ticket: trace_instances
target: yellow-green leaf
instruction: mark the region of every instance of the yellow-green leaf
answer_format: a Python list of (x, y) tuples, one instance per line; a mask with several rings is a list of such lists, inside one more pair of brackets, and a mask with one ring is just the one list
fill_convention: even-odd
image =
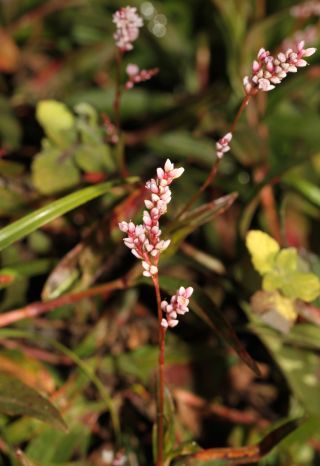
[(63, 103), (53, 100), (43, 100), (38, 103), (36, 111), (36, 115), (39, 122), (45, 129), (50, 128), (54, 131), (60, 131), (69, 129), (73, 127), (74, 123), (74, 117), (67, 107)]
[(297, 270), (298, 264), (298, 254), (296, 249), (294, 248), (287, 248), (280, 251), (276, 258), (276, 264), (277, 268), (281, 269), (285, 274), (288, 274)]
[(73, 142), (75, 142), (75, 132), (73, 131), (75, 124), (75, 119), (73, 115), (63, 103), (53, 100), (42, 100), (37, 106), (36, 113), (37, 119), (44, 129), (46, 134), (53, 142), (61, 147), (66, 147)]
[(291, 274), (290, 275), (288, 280), (289, 281), (282, 285), (281, 289), (286, 296), (292, 299), (300, 299), (307, 302), (310, 302), (317, 298), (320, 294), (320, 283), (319, 279), (315, 274), (309, 273), (304, 273), (296, 272)]
[(278, 289), (282, 289), (284, 282), (284, 277), (281, 275), (276, 271), (272, 271), (264, 275), (262, 285), (263, 290), (268, 291), (273, 291)]
[(252, 261), (255, 268), (260, 274), (264, 274), (272, 270), (274, 266), (276, 256), (279, 251), (279, 244), (275, 240), (265, 233), (261, 231), (257, 230), (252, 230), (248, 232), (246, 239), (246, 245), (252, 257)]
[(62, 155), (60, 150), (52, 148), (42, 152), (34, 159), (32, 166), (32, 180), (34, 185), (39, 192), (45, 194), (51, 194), (71, 188), (80, 182), (80, 174), (72, 159), (68, 156), (66, 157)]

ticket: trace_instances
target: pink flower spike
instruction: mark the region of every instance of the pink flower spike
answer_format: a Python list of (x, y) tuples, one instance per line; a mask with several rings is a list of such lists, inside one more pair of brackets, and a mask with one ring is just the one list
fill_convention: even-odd
[(246, 76), (243, 81), (244, 88), (246, 95), (254, 95), (260, 90), (266, 92), (274, 89), (276, 84), (280, 84), (282, 80), (286, 77), (289, 72), (293, 73), (297, 72), (298, 68), (305, 67), (308, 63), (302, 58), (310, 56), (317, 50), (313, 48), (304, 49), (305, 42), (302, 39), (296, 46), (296, 52), (289, 48), (284, 52), (278, 53), (276, 57), (272, 56), (268, 50), (260, 49), (257, 55), (257, 59), (253, 61), (252, 70), (252, 76), (250, 77)]
[(144, 201), (146, 208), (143, 212), (143, 225), (136, 225), (130, 221), (129, 223), (124, 221), (119, 223), (119, 229), (128, 235), (124, 240), (125, 244), (137, 258), (142, 260), (143, 275), (151, 278), (158, 274), (158, 263), (160, 255), (170, 244), (170, 240), (165, 240), (161, 239), (161, 231), (159, 223), (159, 219), (167, 210), (167, 206), (171, 200), (171, 192), (169, 186), (175, 178), (180, 177), (184, 170), (183, 168), (175, 168), (173, 163), (167, 158), (164, 168), (157, 168), (157, 178), (146, 181), (146, 187), (150, 197)]
[(123, 52), (129, 51), (133, 49), (132, 43), (138, 38), (139, 34), (139, 28), (143, 27), (143, 22), (141, 17), (137, 13), (137, 8), (128, 6), (119, 9), (113, 16), (113, 22), (116, 26), (116, 31), (114, 35), (115, 42), (117, 47)]
[(320, 3), (317, 1), (313, 0), (309, 0), (299, 5), (299, 4), (292, 7), (290, 11), (291, 15), (295, 17), (303, 19), (307, 19), (313, 16), (320, 16)]

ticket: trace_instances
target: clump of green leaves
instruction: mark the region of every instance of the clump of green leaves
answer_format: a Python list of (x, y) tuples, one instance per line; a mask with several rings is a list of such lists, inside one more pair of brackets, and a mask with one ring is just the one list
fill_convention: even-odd
[(296, 248), (292, 247), (281, 249), (278, 243), (272, 238), (264, 232), (257, 230), (253, 230), (248, 233), (246, 240), (246, 244), (251, 256), (254, 267), (262, 277), (262, 286), (263, 290), (254, 294), (251, 301), (252, 305), (254, 311), (263, 316), (265, 321), (277, 328), (287, 332), (296, 319), (298, 314), (295, 303), (298, 299), (307, 302), (313, 302), (320, 294), (320, 281), (318, 276), (311, 272), (309, 264), (299, 254)]
[(63, 103), (53, 100), (43, 100), (37, 105), (36, 116), (45, 133), (45, 137), (42, 142), (42, 151), (35, 156), (32, 166), (32, 181), (37, 190), (44, 194), (52, 194), (73, 187), (81, 181), (81, 171), (88, 173), (96, 172), (108, 174), (114, 170), (114, 166), (110, 148), (105, 142), (103, 132), (98, 123), (98, 117), (94, 108), (88, 104), (82, 103), (75, 107), (75, 116)]

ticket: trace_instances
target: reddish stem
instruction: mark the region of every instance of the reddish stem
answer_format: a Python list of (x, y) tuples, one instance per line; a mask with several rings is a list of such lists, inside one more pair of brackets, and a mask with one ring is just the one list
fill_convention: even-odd
[(114, 101), (113, 105), (114, 111), (115, 124), (117, 132), (119, 138), (117, 146), (118, 161), (120, 173), (123, 178), (128, 177), (128, 172), (125, 161), (124, 156), (124, 152), (122, 140), (120, 136), (121, 124), (121, 99), (122, 95), (121, 78), (121, 67), (122, 63), (123, 53), (120, 49), (117, 49), (116, 58), (116, 74), (115, 85), (116, 85)]
[(164, 444), (163, 446), (164, 430), (164, 375), (165, 353), (165, 329), (161, 325), (162, 318), (161, 299), (158, 275), (152, 277), (155, 290), (157, 303), (158, 323), (159, 347), (158, 379), (157, 402), (158, 403), (157, 410), (157, 466), (163, 466), (163, 452)]
[[(199, 189), (192, 197), (188, 203), (183, 207), (181, 211), (177, 214), (176, 219), (179, 219), (199, 198), (208, 186), (212, 183), (216, 176), (220, 164), (220, 160), (218, 157), (212, 166), (212, 167), (208, 176)], [(244, 110), (248, 104), (252, 94), (249, 94), (244, 97), (235, 117), (229, 129), (229, 132), (233, 133), (235, 129), (241, 115)]]
[(109, 295), (113, 290), (123, 289), (130, 284), (124, 279), (118, 279), (111, 282), (101, 285), (82, 291), (67, 294), (55, 299), (50, 300), (43, 302), (35, 302), (24, 307), (4, 313), (0, 315), (0, 328), (7, 326), (15, 322), (28, 318), (32, 318), (44, 313), (45, 313), (67, 304), (71, 304), (86, 298), (101, 295)]

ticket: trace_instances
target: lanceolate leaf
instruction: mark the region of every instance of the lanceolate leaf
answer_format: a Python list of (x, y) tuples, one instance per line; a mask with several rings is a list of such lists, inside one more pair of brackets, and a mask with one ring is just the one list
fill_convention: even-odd
[[(259, 377), (260, 373), (257, 365), (246, 350), (238, 338), (231, 326), (226, 320), (221, 312), (220, 312), (207, 294), (198, 288), (195, 291), (190, 301), (190, 309), (192, 310), (206, 323), (224, 340), (233, 348), (245, 364), (247, 364)], [(172, 294), (181, 286), (183, 285), (182, 280), (175, 278), (162, 276), (160, 279), (160, 284), (161, 288)]]
[[(0, 232), (0, 251), (16, 241), (22, 239), (33, 231), (50, 222), (60, 216), (93, 199), (111, 191), (118, 182), (109, 182), (91, 187), (87, 187), (53, 202), (29, 214), (4, 228)], [(135, 182), (137, 178), (132, 178), (125, 181), (127, 182)]]
[(43, 421), (59, 429), (66, 430), (67, 427), (63, 419), (58, 411), (51, 403), (32, 388), (26, 385), (21, 381), (8, 373), (0, 372), (0, 413), (8, 415), (19, 416), (24, 415), (33, 417)]
[(226, 211), (233, 204), (237, 197), (237, 193), (232, 193), (222, 197), (203, 205), (200, 207), (185, 213), (180, 219), (172, 221), (164, 231), (164, 237), (170, 237), (171, 241), (170, 246), (168, 250), (168, 254), (172, 254), (182, 241), (191, 233), (202, 225), (205, 224)]

